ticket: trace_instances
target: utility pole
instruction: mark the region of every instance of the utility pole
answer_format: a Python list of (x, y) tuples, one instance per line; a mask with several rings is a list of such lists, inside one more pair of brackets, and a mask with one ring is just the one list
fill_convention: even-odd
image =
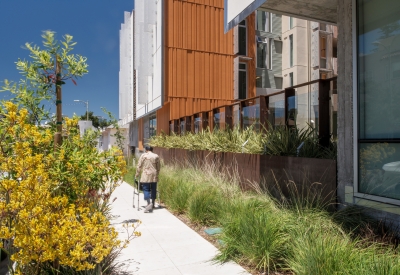
[(88, 99), (87, 101), (79, 100), (73, 100), (76, 102), (83, 102), (86, 106), (86, 113), (87, 121), (89, 121), (88, 117), (88, 113), (89, 107), (88, 109), (89, 103)]
[(56, 127), (57, 131), (54, 136), (54, 148), (56, 149), (61, 146), (62, 142), (62, 101), (61, 78), (61, 69), (58, 58), (58, 55), (55, 56), (56, 68)]

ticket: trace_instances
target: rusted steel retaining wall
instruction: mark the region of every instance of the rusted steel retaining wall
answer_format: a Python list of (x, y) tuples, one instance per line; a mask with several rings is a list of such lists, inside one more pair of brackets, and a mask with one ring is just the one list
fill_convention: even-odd
[(184, 166), (189, 164), (196, 166), (212, 165), (221, 172), (226, 172), (232, 175), (237, 175), (240, 180), (242, 189), (251, 189), (255, 184), (274, 192), (282, 192), (285, 196), (290, 196), (290, 192), (294, 191), (306, 195), (305, 192), (316, 192), (328, 201), (336, 200), (336, 160), (294, 157), (272, 156), (240, 153), (218, 152), (213, 152), (202, 150), (191, 151), (183, 149), (169, 149), (156, 147), (153, 151), (158, 154), (165, 164), (176, 164)]

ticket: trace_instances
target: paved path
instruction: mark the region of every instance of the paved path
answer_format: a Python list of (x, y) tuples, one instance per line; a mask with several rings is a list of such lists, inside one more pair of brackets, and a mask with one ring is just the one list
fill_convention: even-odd
[[(134, 239), (122, 253), (118, 259), (121, 263), (124, 274), (141, 275), (234, 275), (239, 274), (248, 275), (249, 273), (236, 263), (230, 262), (223, 265), (215, 265), (209, 261), (217, 254), (219, 250), (165, 209), (156, 209), (151, 213), (143, 213), (143, 210), (137, 211), (137, 208), (132, 208), (133, 194), (133, 187), (124, 182), (112, 195), (117, 198), (114, 202), (112, 211), (116, 218), (113, 223), (116, 228), (121, 234), (121, 238), (125, 237), (122, 225), (124, 221), (132, 221), (136, 219), (143, 221), (137, 230), (143, 233), (141, 237)], [(145, 204), (142, 193), (140, 199), (140, 205), (142, 210)]]

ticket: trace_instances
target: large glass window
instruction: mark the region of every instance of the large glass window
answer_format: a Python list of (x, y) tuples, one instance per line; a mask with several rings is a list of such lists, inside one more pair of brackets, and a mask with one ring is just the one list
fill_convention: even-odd
[(199, 133), (202, 128), (202, 120), (200, 114), (196, 114), (194, 117), (194, 129), (195, 133)]
[(267, 44), (268, 39), (266, 38), (257, 36), (257, 68), (267, 68), (268, 60), (268, 42)]
[(247, 64), (245, 63), (239, 63), (239, 99), (246, 99), (247, 95)]
[(183, 117), (180, 121), (180, 133), (181, 135), (185, 135), (186, 133), (186, 121)]
[(157, 132), (157, 120), (155, 115), (151, 116), (150, 115), (149, 122), (149, 137), (156, 136)]
[(358, 69), (358, 101), (359, 175), (359, 181), (358, 192), (396, 199), (400, 199), (400, 80), (399, 76), (400, 60), (400, 0), (357, 0)]
[(326, 68), (327, 64), (327, 38), (325, 36), (321, 36), (320, 39), (320, 68)]
[(256, 20), (256, 26), (257, 30), (267, 32), (272, 32), (272, 18), (270, 13), (269, 12), (261, 11), (257, 11)]
[(238, 54), (246, 56), (247, 54), (247, 33), (246, 20), (243, 20), (243, 21), (239, 23), (238, 28), (239, 35), (238, 36), (239, 42), (238, 40), (239, 49)]

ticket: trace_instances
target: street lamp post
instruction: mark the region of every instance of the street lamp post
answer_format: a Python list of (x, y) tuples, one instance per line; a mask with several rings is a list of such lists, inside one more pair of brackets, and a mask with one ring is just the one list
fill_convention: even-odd
[(86, 104), (86, 106), (87, 112), (86, 110), (87, 118), (87, 122), (88, 120), (88, 111), (89, 101), (77, 100), (73, 100), (76, 102), (82, 102)]

